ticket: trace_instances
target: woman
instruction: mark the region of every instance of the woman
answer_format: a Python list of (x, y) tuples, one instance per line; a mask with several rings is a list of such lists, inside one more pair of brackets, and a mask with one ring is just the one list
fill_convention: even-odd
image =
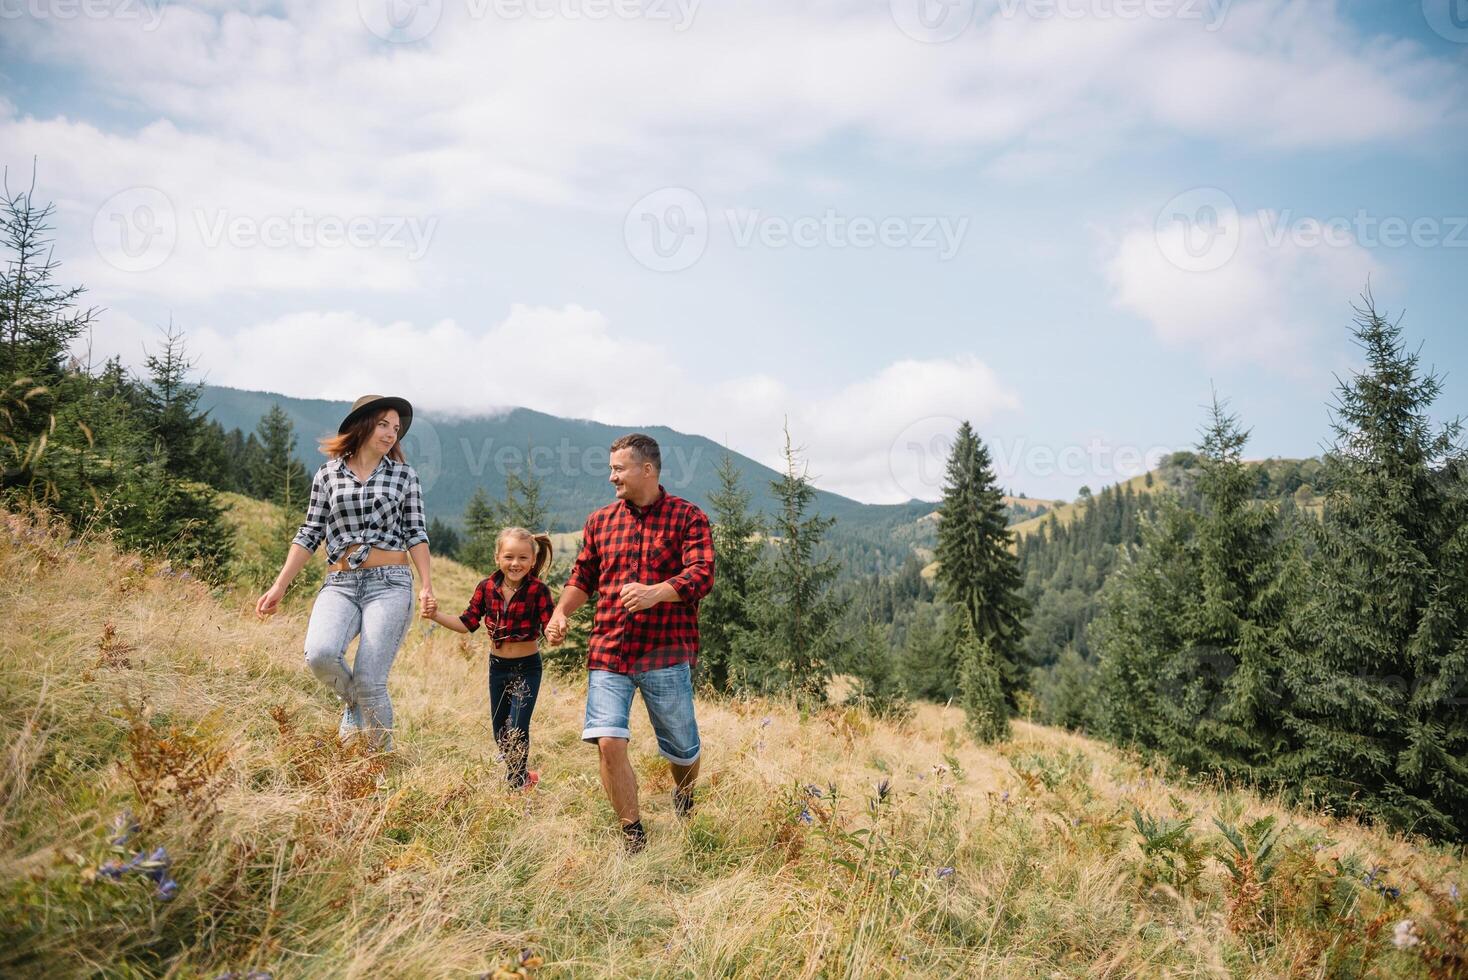
[[(392, 751), (393, 713), (387, 690), (387, 677), (412, 618), (412, 561), (421, 579), (419, 599), (428, 614), (437, 610), (431, 583), (429, 547), (418, 475), (405, 461), (399, 444), (412, 422), (412, 406), (403, 398), (368, 395), (358, 399), (340, 425), (337, 436), (321, 439), (320, 450), (330, 458), (314, 474), (305, 521), (295, 536), (278, 577), (256, 603), (259, 616), (273, 615), (290, 584), (325, 538), (328, 573), (312, 609), (305, 642), (305, 660), (315, 675), (334, 690), (344, 703), (340, 734), (344, 742), (363, 732), (372, 750)], [(343, 658), (348, 644), (361, 634), (354, 663), (350, 669)]]

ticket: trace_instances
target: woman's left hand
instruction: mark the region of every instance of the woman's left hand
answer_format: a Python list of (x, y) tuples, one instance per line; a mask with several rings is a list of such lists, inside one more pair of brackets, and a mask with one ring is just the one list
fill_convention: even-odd
[(426, 585), (420, 590), (419, 597), (420, 605), (424, 614), (430, 616), (437, 612), (437, 604), (432, 587)]

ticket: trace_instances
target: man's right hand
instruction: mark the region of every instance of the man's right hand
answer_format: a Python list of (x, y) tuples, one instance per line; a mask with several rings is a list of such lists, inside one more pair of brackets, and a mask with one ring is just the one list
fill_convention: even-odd
[(552, 613), (545, 630), (546, 639), (551, 645), (556, 646), (563, 642), (566, 636), (568, 629), (567, 617), (561, 610), (557, 609)]

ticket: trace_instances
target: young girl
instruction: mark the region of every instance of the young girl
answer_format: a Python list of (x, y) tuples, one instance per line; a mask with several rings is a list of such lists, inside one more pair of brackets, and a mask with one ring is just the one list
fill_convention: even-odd
[(532, 788), (539, 780), (539, 772), (527, 770), (530, 722), (541, 681), (542, 665), (537, 643), (555, 606), (548, 588), (539, 577), (552, 557), (551, 539), (516, 526), (503, 529), (496, 538), (495, 556), (499, 571), (479, 583), (464, 613), (457, 617), (424, 607), (423, 616), (459, 633), (473, 633), (484, 621), (492, 644), (488, 679), (493, 734), (507, 764), (507, 776), (511, 789)]

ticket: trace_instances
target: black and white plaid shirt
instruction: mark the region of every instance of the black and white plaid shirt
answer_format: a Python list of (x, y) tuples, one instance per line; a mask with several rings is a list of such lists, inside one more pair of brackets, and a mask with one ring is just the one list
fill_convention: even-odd
[(328, 565), (337, 562), (351, 543), (363, 544), (348, 557), (348, 567), (357, 568), (366, 560), (371, 546), (386, 550), (401, 551), (428, 541), (418, 475), (411, 466), (383, 457), (365, 482), (359, 481), (342, 456), (326, 461), (314, 475), (305, 520), (292, 542), (314, 553), (324, 536), (326, 543)]

